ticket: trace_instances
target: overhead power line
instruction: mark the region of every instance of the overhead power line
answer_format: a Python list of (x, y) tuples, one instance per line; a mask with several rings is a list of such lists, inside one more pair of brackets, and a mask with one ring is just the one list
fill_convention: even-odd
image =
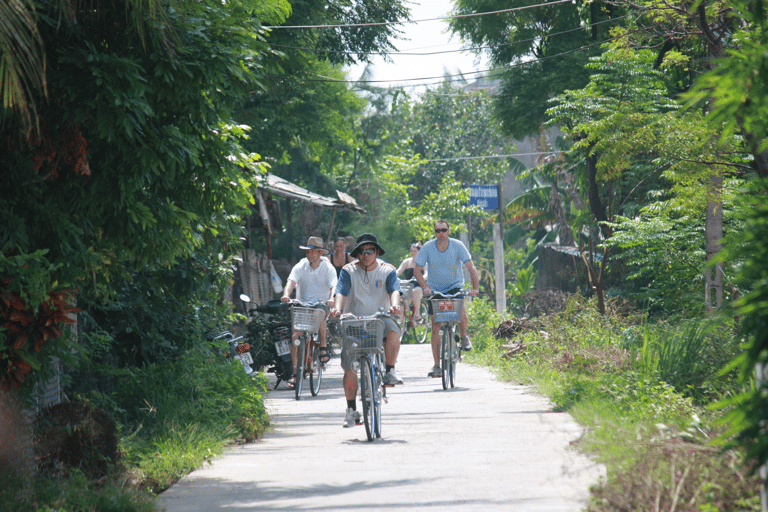
[(431, 21), (436, 21), (483, 16), (499, 14), (523, 10), (545, 6), (566, 3), (573, 3), (573, 0), (555, 0), (555, 1), (514, 8), (507, 9), (490, 12), (468, 14), (417, 20), (406, 20), (391, 22), (383, 22), (350, 24), (311, 25), (279, 26), (264, 26), (272, 30), (285, 29), (308, 29), (357, 27), (399, 25), (409, 23), (415, 23)]
[[(385, 52), (366, 52), (362, 54), (360, 52), (311, 48), (277, 44), (269, 44), (273, 47), (321, 53), (329, 53), (349, 55), (366, 55), (401, 56), (405, 55), (412, 56), (428, 56), (442, 54), (464, 52), (472, 52), (490, 49), (500, 48), (534, 41), (539, 38), (530, 38), (527, 39), (493, 45), (464, 48), (429, 52), (413, 52), (407, 51)], [(602, 24), (615, 22), (630, 16), (628, 15), (622, 16), (589, 24), (575, 28), (547, 35), (547, 37), (552, 37), (589, 29)]]

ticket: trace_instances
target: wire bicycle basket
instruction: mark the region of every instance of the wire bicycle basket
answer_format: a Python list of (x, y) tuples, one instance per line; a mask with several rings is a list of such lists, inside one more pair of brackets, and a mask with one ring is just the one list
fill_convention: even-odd
[(356, 358), (363, 354), (377, 353), (383, 353), (384, 320), (378, 318), (371, 319), (349, 319), (341, 321), (343, 335), (342, 340), (342, 347), (345, 352), (349, 354), (352, 358)]
[(292, 327), (294, 332), (305, 332), (311, 334), (317, 334), (322, 320), (325, 316), (325, 310), (318, 308), (314, 308), (295, 306), (291, 308)]
[(402, 294), (401, 300), (410, 300), (412, 297), (412, 292), (414, 288), (415, 284), (413, 281), (407, 280), (400, 280), (400, 286)]
[(449, 322), (453, 322), (457, 323), (460, 321), (462, 312), (464, 307), (464, 299), (460, 298), (449, 299), (441, 298), (430, 299), (434, 321), (438, 323)]

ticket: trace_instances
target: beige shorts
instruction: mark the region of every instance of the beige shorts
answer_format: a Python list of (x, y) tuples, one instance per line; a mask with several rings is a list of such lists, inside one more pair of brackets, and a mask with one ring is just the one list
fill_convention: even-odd
[[(401, 333), (400, 328), (398, 324), (394, 319), (389, 317), (383, 318), (384, 322), (384, 335), (385, 341), (388, 334), (393, 331), (397, 334), (399, 340)], [(344, 349), (342, 350), (340, 360), (341, 358), (341, 365), (342, 369), (346, 372), (353, 371), (352, 366), (353, 359), (351, 359)]]

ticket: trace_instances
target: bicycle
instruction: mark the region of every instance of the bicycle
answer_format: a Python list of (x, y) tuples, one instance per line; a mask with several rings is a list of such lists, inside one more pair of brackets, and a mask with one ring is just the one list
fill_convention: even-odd
[(382, 430), (381, 407), (382, 401), (386, 401), (386, 389), (383, 383), (384, 366), (383, 361), (384, 351), (383, 347), (384, 329), (383, 312), (372, 316), (358, 317), (348, 314), (340, 316), (343, 349), (353, 361), (353, 368), (359, 368), (359, 386), (365, 427), (368, 441), (372, 441), (375, 437), (380, 439)]
[(304, 381), (308, 378), (312, 396), (317, 396), (320, 388), (324, 366), (319, 359), (319, 342), (317, 336), (321, 322), (325, 317), (326, 312), (324, 308), (316, 307), (320, 304), (308, 304), (297, 302), (291, 307), (292, 331), (300, 335), (292, 341), (297, 348), (298, 354), (294, 387), (296, 400), (300, 399)]
[(440, 360), (442, 384), (444, 391), (455, 386), (457, 363), (461, 361), (460, 338), (457, 328), (464, 306), (465, 291), (461, 291), (452, 295), (446, 295), (439, 293), (435, 293), (429, 298), (434, 322), (442, 324), (439, 331), (441, 338)]
[(408, 280), (400, 280), (400, 285), (402, 294), (401, 301), (410, 301), (411, 303), (408, 307), (404, 307), (403, 327), (401, 334), (400, 342), (405, 344), (407, 335), (412, 334), (415, 342), (419, 344), (424, 343), (428, 337), (429, 331), (427, 323), (428, 314), (427, 313), (427, 307), (425, 301), (421, 300), (419, 306), (419, 316), (422, 318), (421, 323), (416, 323), (414, 319), (416, 316), (416, 305), (412, 300), (412, 292), (414, 287), (418, 286), (417, 279), (413, 278)]

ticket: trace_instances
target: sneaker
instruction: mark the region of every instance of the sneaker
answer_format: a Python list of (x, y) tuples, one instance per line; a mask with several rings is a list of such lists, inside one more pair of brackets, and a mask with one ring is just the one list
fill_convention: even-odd
[(397, 375), (394, 368), (386, 372), (383, 378), (383, 384), (389, 386), (393, 386), (397, 384), (401, 384), (404, 382)]
[(428, 377), (437, 378), (441, 377), (442, 373), (441, 369), (439, 365), (434, 365), (430, 372), (428, 373)]
[(462, 336), (461, 339), (461, 350), (466, 351), (471, 351), (472, 349), (472, 345), (470, 340), (468, 336)]
[(353, 427), (361, 423), (361, 417), (360, 413), (355, 410), (351, 408), (347, 408), (343, 425), (344, 428), (348, 428)]

